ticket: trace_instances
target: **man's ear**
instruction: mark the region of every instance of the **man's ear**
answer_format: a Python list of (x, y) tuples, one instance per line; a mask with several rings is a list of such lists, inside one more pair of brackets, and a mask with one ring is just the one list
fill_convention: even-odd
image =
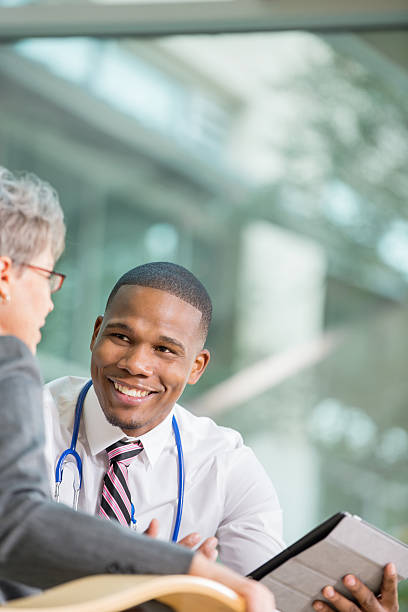
[(101, 325), (103, 321), (103, 316), (99, 315), (96, 320), (94, 325), (94, 329), (90, 345), (90, 350), (92, 351), (98, 335)]
[(196, 383), (200, 378), (204, 372), (210, 360), (210, 352), (206, 349), (202, 349), (197, 355), (194, 361), (187, 383), (192, 385)]

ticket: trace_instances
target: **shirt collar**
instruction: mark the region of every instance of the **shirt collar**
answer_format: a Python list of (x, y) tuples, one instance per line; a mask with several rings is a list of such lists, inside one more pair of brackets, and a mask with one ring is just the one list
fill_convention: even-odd
[(152, 429), (138, 438), (142, 442), (148, 461), (153, 468), (170, 437), (172, 433), (172, 423), (173, 409), (162, 422)]
[[(89, 390), (86, 396), (83, 409), (83, 420), (87, 439), (90, 449), (92, 455), (96, 455), (106, 449), (106, 447), (122, 439), (129, 439), (119, 427), (111, 425), (106, 419), (98, 400), (93, 385)], [(151, 430), (137, 438), (142, 442), (144, 449), (146, 458), (153, 468), (171, 434), (172, 428), (172, 423), (173, 409), (161, 423)]]

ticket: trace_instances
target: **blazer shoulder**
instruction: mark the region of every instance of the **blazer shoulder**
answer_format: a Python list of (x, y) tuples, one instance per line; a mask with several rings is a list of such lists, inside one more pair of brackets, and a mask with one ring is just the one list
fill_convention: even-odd
[(41, 383), (41, 377), (38, 365), (34, 356), (26, 345), (15, 336), (0, 336), (0, 379), (8, 379), (25, 376), (31, 378), (36, 383)]

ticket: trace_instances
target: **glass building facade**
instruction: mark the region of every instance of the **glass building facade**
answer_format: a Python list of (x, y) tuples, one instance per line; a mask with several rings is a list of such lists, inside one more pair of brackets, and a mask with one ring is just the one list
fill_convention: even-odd
[[(196, 413), (209, 415), (219, 423), (238, 429), (264, 465), (278, 491), (285, 517), (285, 537), (288, 544), (337, 510), (348, 510), (408, 542), (408, 304), (408, 136), (407, 73), (393, 61), (377, 60), (370, 46), (370, 34), (322, 36), (301, 32), (160, 37), (152, 39), (41, 38), (21, 40), (0, 46), (0, 163), (13, 170), (26, 169), (49, 181), (58, 191), (67, 221), (67, 248), (56, 268), (68, 276), (45, 328), (39, 352), (44, 378), (89, 373), (89, 344), (93, 324), (117, 278), (128, 269), (148, 261), (172, 261), (190, 268), (208, 289), (214, 303), (214, 318), (207, 345), (213, 355), (210, 366), (199, 385), (186, 390), (181, 403)], [(403, 32), (376, 34), (380, 40), (399, 41)]]

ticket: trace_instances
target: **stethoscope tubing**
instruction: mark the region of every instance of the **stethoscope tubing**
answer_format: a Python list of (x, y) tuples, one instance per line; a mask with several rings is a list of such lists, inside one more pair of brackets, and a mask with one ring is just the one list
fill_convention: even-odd
[(64, 464), (68, 456), (72, 456), (76, 462), (78, 473), (78, 482), (74, 481), (74, 501), (73, 506), (76, 511), (78, 508), (79, 495), (82, 485), (82, 460), (76, 450), (76, 446), (78, 437), (83, 405), (87, 393), (92, 384), (92, 380), (89, 380), (80, 391), (76, 405), (73, 432), (70, 447), (62, 453), (57, 462), (55, 473), (55, 501), (59, 502), (59, 492), (63, 474)]
[(172, 537), (172, 542), (177, 542), (179, 533), (183, 509), (185, 479), (184, 464), (184, 458), (180, 434), (177, 422), (175, 417), (173, 414), (172, 421), (172, 425), (174, 433), (178, 454), (178, 499), (177, 510), (174, 529)]
[[(82, 484), (82, 461), (76, 449), (83, 406), (86, 395), (92, 384), (92, 380), (88, 380), (80, 392), (76, 403), (73, 432), (70, 447), (61, 453), (56, 465), (55, 476), (55, 501), (59, 502), (59, 494), (64, 468), (64, 464), (69, 456), (72, 456), (76, 463), (78, 474), (77, 482), (74, 478), (74, 501), (73, 506), (76, 511), (78, 508), (79, 495)], [(171, 538), (172, 542), (177, 542), (181, 523), (183, 508), (185, 480), (184, 459), (181, 438), (179, 428), (174, 414), (172, 420), (172, 426), (175, 438), (178, 456), (178, 498), (177, 509), (173, 533)], [(134, 517), (134, 507), (132, 503), (132, 525), (136, 526), (136, 521)]]

